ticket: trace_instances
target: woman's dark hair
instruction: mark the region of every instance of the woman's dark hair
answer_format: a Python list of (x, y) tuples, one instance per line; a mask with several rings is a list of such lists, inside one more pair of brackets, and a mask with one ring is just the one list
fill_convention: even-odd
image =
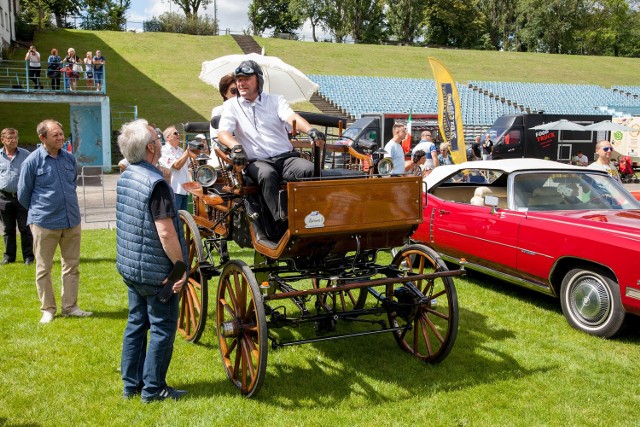
[(413, 163), (418, 163), (422, 158), (426, 156), (426, 155), (425, 151), (421, 150), (418, 150), (414, 153), (413, 154), (412, 159)]
[(235, 81), (233, 74), (229, 74), (222, 77), (219, 82), (219, 91), (221, 95), (224, 100), (227, 100), (226, 94), (230, 85)]

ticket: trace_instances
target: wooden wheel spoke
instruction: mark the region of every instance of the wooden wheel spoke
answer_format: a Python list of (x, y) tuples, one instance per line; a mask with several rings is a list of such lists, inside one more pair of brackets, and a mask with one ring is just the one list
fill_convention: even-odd
[(451, 320), (450, 319), (450, 317), (448, 314), (438, 311), (435, 309), (429, 308), (425, 308), (425, 311), (434, 315), (435, 316), (447, 321)]
[[(421, 322), (430, 329), (438, 339), (441, 343), (443, 343), (445, 339), (437, 328), (435, 324), (431, 321), (426, 314), (427, 313), (422, 313), (420, 316)], [(426, 327), (424, 329), (426, 335)]]
[[(428, 332), (427, 328), (428, 328), (426, 320), (423, 316), (419, 316), (417, 320), (415, 327), (422, 332), (422, 338), (427, 347), (427, 354), (431, 355), (434, 353), (432, 344)], [(418, 343), (416, 340), (415, 346), (418, 351)], [(420, 323), (420, 327), (418, 327), (418, 322)], [(436, 333), (437, 335), (437, 330)]]
[(256, 373), (252, 355), (254, 355), (249, 345), (250, 339), (244, 338), (241, 342), (243, 357), (245, 361), (245, 368), (249, 374), (251, 381), (255, 377)]
[(194, 307), (198, 314), (198, 315), (202, 315), (202, 311), (201, 302), (199, 296), (194, 287), (190, 286), (188, 286), (188, 291), (192, 301), (192, 303)]
[(222, 298), (219, 300), (219, 304), (223, 306), (225, 312), (227, 312), (231, 318), (235, 318), (236, 316), (236, 314), (233, 308), (229, 305), (225, 299)]
[(233, 339), (231, 343), (226, 349), (227, 350), (223, 352), (224, 358), (229, 359), (237, 346), (238, 341), (237, 339)]
[(253, 303), (250, 303), (249, 306), (246, 311), (244, 317), (243, 315), (242, 320), (243, 324), (246, 324), (253, 323), (256, 315), (255, 314), (255, 307)]
[(224, 291), (228, 292), (230, 303), (234, 309), (234, 311), (236, 311), (238, 307), (238, 302), (235, 291), (234, 291), (233, 287), (230, 282), (225, 282), (224, 285), (222, 293), (226, 293)]

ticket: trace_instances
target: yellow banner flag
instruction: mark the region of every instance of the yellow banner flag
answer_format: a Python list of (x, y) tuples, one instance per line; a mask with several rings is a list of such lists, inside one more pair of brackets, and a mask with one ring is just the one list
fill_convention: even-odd
[(466, 148), (464, 138), (463, 125), (459, 97), (456, 85), (451, 75), (444, 65), (434, 58), (430, 57), (428, 59), (436, 81), (436, 89), (438, 93), (438, 120), (441, 133), (445, 142), (449, 143), (452, 158), (454, 163), (458, 164), (466, 161)]

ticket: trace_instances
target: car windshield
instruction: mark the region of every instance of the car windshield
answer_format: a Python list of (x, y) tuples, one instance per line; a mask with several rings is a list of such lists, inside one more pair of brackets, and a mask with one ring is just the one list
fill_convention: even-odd
[(608, 175), (578, 171), (576, 172), (543, 172), (521, 173), (514, 176), (513, 183), (514, 206), (516, 210), (532, 210), (541, 211), (564, 210), (603, 210), (614, 209), (619, 210), (640, 209), (640, 203), (634, 198), (618, 183)]

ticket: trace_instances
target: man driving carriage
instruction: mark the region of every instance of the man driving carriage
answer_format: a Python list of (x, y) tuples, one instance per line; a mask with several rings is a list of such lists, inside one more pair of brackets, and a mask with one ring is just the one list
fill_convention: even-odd
[(218, 126), (218, 141), (229, 150), (229, 156), (236, 165), (246, 166), (245, 174), (260, 186), (263, 200), (276, 222), (287, 222), (286, 212), (280, 210), (279, 195), (281, 180), (292, 181), (313, 176), (313, 163), (300, 157), (300, 153), (294, 151), (287, 133), (286, 125), (292, 126), (295, 120), (297, 130), (307, 133), (311, 142), (322, 148), (325, 142), (325, 135), (313, 127), (303, 118), (292, 110), (282, 96), (262, 92), (264, 81), (262, 69), (255, 61), (249, 60), (241, 63), (234, 72), (234, 77), (238, 91), (237, 96), (224, 102), (224, 110)]

